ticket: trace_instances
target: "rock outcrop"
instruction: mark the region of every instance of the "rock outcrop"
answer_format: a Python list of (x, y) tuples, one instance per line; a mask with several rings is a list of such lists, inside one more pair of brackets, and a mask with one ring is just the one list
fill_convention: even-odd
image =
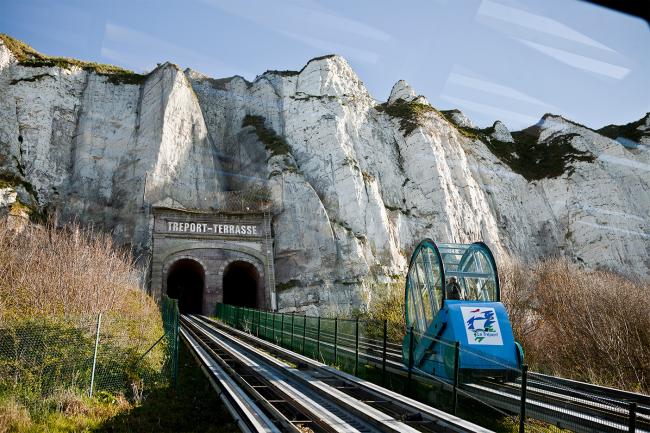
[(501, 260), (510, 255), (529, 260), (563, 254), (590, 267), (607, 267), (637, 276), (650, 277), (650, 164), (647, 143), (647, 119), (640, 121), (641, 145), (631, 148), (603, 134), (551, 114), (529, 129), (511, 133), (500, 121), (486, 130), (477, 129), (460, 111), (439, 112), (402, 80), (394, 86), (387, 104), (376, 103), (344, 58), (331, 55), (309, 61), (301, 71), (268, 71), (250, 82), (242, 78), (212, 79), (192, 70), (180, 71), (172, 64), (161, 65), (137, 83), (121, 83), (93, 71), (72, 67), (21, 65), (6, 46), (0, 44), (0, 174), (17, 185), (28, 184), (32, 190), (33, 206), (111, 230), (119, 242), (130, 244), (145, 256), (149, 247), (150, 205), (165, 199), (189, 208), (211, 208), (211, 198), (220, 191), (243, 190), (261, 185), (269, 187), (274, 204), (275, 264), (279, 306), (288, 311), (359, 307), (365, 291), (378, 282), (390, 282), (404, 275), (411, 249), (425, 236), (446, 242), (486, 241)]

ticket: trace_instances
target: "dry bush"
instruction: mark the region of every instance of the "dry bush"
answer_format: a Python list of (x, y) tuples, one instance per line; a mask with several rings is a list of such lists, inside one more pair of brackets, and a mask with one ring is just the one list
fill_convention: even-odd
[(523, 344), (528, 362), (538, 369), (549, 373), (605, 385), (645, 392), (650, 391), (650, 303), (650, 282), (628, 279), (614, 273), (605, 271), (586, 271), (563, 259), (552, 259), (527, 268), (520, 264), (508, 264), (502, 267), (503, 300), (509, 311), (515, 335)]
[(158, 380), (165, 358), (164, 344), (149, 352), (143, 360), (138, 359), (164, 332), (159, 310), (153, 299), (141, 289), (142, 271), (136, 267), (130, 252), (115, 245), (110, 236), (73, 225), (62, 227), (29, 225), (20, 234), (0, 224), (0, 395), (7, 393), (18, 397), (20, 401), (33, 401), (56, 394), (61, 387), (87, 391), (93, 354), (97, 316), (103, 312), (95, 382), (96, 389), (109, 389), (113, 391), (129, 391), (131, 382), (146, 377)]
[(30, 225), (22, 233), (17, 233), (2, 225), (0, 229), (0, 296), (4, 315), (37, 316), (65, 316), (84, 314), (95, 314), (101, 311), (120, 311), (130, 308), (134, 297), (140, 297), (139, 303), (146, 301), (139, 289), (140, 275), (128, 250), (117, 248), (109, 235), (83, 229), (73, 224), (62, 229)]
[(30, 415), (27, 409), (13, 398), (9, 398), (0, 401), (0, 433), (9, 433), (23, 431), (29, 428), (32, 423)]

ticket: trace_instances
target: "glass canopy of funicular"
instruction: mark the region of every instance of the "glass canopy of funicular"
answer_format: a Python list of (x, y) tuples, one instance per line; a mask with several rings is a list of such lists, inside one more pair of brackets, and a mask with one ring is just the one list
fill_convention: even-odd
[(496, 265), (492, 253), (482, 241), (470, 244), (437, 244), (429, 238), (420, 243), (412, 255), (406, 282), (406, 321), (407, 327), (413, 326), (415, 331), (421, 333), (425, 332), (448, 297), (447, 289), (454, 284), (452, 279), (456, 280), (460, 294), (460, 301), (500, 301), (499, 285)]

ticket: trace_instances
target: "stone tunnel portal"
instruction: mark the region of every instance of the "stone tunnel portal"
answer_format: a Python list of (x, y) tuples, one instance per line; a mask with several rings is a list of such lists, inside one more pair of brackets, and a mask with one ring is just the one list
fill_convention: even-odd
[(178, 306), (181, 314), (201, 314), (203, 309), (203, 297), (205, 278), (205, 273), (202, 266), (197, 261), (190, 259), (182, 259), (173, 263), (167, 274), (167, 295), (171, 298), (178, 299)]
[(262, 293), (260, 293), (260, 284), (258, 272), (254, 265), (245, 261), (236, 261), (229, 264), (224, 271), (223, 278), (223, 303), (228, 304), (242, 306), (252, 308), (259, 308), (264, 302)]

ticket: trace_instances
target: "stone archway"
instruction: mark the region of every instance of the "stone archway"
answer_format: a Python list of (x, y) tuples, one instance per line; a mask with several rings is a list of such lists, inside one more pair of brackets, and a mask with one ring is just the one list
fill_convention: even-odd
[(235, 305), (253, 308), (259, 308), (265, 304), (264, 295), (261, 290), (262, 286), (259, 273), (257, 269), (252, 263), (242, 260), (235, 260), (228, 264), (224, 270), (223, 275), (223, 302), (226, 304)]
[(198, 261), (188, 258), (181, 258), (171, 264), (167, 272), (166, 281), (167, 294), (170, 298), (177, 299), (180, 313), (185, 314), (199, 314), (203, 313), (203, 297), (205, 285), (205, 271), (202, 265)]

